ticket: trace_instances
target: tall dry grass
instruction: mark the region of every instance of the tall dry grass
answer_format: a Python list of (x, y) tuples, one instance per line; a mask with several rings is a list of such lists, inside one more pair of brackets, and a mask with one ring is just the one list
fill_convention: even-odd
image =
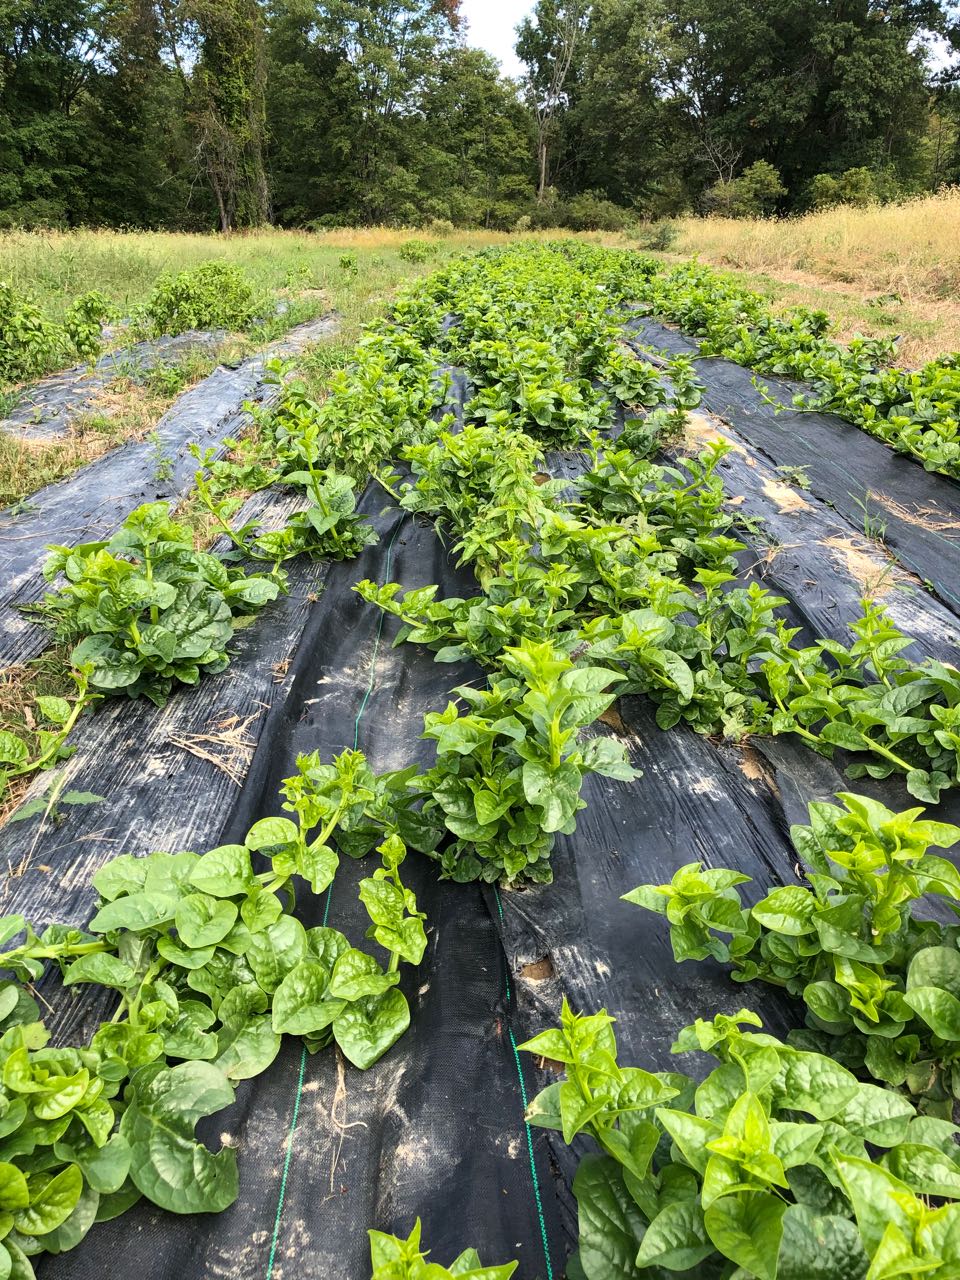
[(864, 209), (842, 206), (790, 219), (740, 220), (717, 218), (685, 218), (679, 223), (680, 237), (672, 251), (682, 255), (698, 254), (703, 260), (728, 268), (765, 273), (787, 281), (794, 276), (850, 285), (865, 292), (898, 294), (906, 301), (954, 301), (960, 291), (960, 188), (952, 188), (934, 196), (919, 198), (900, 205), (877, 206)]

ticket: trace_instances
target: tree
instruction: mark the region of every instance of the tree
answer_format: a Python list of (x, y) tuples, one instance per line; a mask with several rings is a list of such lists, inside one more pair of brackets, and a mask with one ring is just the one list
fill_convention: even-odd
[(415, 175), (422, 132), (422, 103), (437, 75), (444, 53), (452, 47), (459, 20), (457, 0), (333, 0), (315, 7), (315, 37), (320, 46), (335, 57), (343, 71), (338, 78), (338, 104), (351, 122), (348, 148), (344, 160), (352, 181), (352, 206), (361, 222), (415, 219), (419, 186)]
[(538, 0), (532, 17), (525, 18), (518, 29), (517, 54), (527, 67), (528, 94), (535, 115), (537, 132), (536, 145), (538, 176), (537, 199), (540, 204), (545, 200), (551, 177), (551, 152), (556, 140), (558, 116), (570, 102), (570, 85), (576, 74), (576, 60), (581, 50), (590, 15), (588, 0)]
[(106, 71), (113, 34), (112, 22), (117, 6), (109, 0), (31, 0), (30, 4), (0, 0), (0, 210), (5, 218), (35, 225), (75, 221), (81, 204), (79, 192), (92, 140), (82, 112), (90, 89)]
[(656, 82), (659, 27), (655, 0), (595, 0), (581, 50), (575, 98), (565, 115), (566, 164), (564, 185), (571, 191), (600, 191), (612, 202), (658, 216), (677, 212), (693, 203), (684, 177), (691, 170), (691, 152), (695, 149), (686, 117), (675, 101), (659, 93)]
[(949, 29), (942, 7), (932, 0), (892, 5), (880, 0), (759, 0), (745, 6), (737, 0), (662, 0), (657, 79), (660, 91), (683, 110), (698, 141), (700, 181), (729, 181), (739, 168), (764, 159), (780, 171), (787, 187), (796, 194), (804, 190), (815, 173), (859, 167), (909, 169), (925, 127), (929, 108), (923, 33)]
[(263, 12), (257, 0), (185, 0), (184, 14), (198, 54), (190, 81), (191, 113), (197, 140), (197, 155), (207, 177), (218, 208), (221, 230), (262, 225), (269, 217), (269, 198), (264, 159), (266, 114)]
[(530, 172), (531, 134), (529, 116), (514, 84), (504, 79), (492, 57), (478, 50), (454, 47), (443, 56), (423, 103), (425, 138), (433, 159), (432, 172), (424, 174), (425, 194), (432, 212), (461, 224), (510, 228), (528, 203), (531, 189)]

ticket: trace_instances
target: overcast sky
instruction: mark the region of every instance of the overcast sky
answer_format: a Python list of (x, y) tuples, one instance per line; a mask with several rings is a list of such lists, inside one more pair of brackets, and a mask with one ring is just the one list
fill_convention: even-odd
[(461, 10), (468, 24), (467, 39), (470, 44), (485, 49), (499, 59), (505, 73), (509, 75), (519, 75), (521, 69), (513, 50), (515, 27), (534, 6), (526, 0), (462, 0)]

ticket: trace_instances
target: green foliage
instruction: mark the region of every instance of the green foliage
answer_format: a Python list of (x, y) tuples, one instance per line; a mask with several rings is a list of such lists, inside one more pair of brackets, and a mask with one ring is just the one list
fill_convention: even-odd
[(448, 1268), (436, 1263), (427, 1263), (428, 1253), (421, 1251), (421, 1226), (419, 1218), (409, 1236), (406, 1240), (374, 1230), (369, 1231), (371, 1252), (372, 1280), (453, 1280), (457, 1277), (467, 1280), (509, 1280), (519, 1264), (513, 1263), (492, 1267), (482, 1265), (476, 1251), (471, 1248), (462, 1253)]
[(916, 457), (927, 469), (960, 478), (960, 433), (956, 409), (960, 403), (960, 361), (952, 354), (912, 371), (889, 367), (895, 348), (886, 340), (856, 338), (844, 347), (829, 337), (829, 319), (825, 313), (801, 308), (775, 317), (763, 297), (743, 288), (732, 278), (698, 265), (688, 264), (661, 275), (650, 275), (637, 279), (636, 298), (650, 311), (669, 320), (699, 339), (703, 354), (718, 354), (767, 373), (803, 381), (805, 390), (794, 398), (794, 406), (838, 413), (899, 451)]
[(599, 427), (609, 419), (610, 405), (602, 395), (597, 394), (586, 380), (570, 381), (562, 359), (549, 343), (521, 337), (516, 342), (500, 341), (474, 344), (467, 356), (470, 369), (482, 368), (485, 385), (466, 406), (466, 415), (492, 426), (508, 426), (534, 432), (562, 443), (572, 443), (586, 431)]
[(65, 314), (64, 327), (76, 351), (86, 359), (95, 359), (102, 351), (102, 328), (105, 322), (115, 319), (119, 316), (116, 308), (99, 290), (92, 290), (78, 297)]
[(303, 487), (308, 506), (288, 517), (281, 530), (262, 531), (255, 520), (236, 529), (230, 522), (244, 504), (243, 496), (222, 494), (222, 486), (234, 479), (240, 469), (233, 464), (219, 465), (214, 449), (192, 451), (202, 466), (195, 474), (195, 493), (199, 502), (211, 515), (235, 548), (235, 554), (247, 559), (268, 561), (273, 565), (271, 576), (282, 582), (280, 565), (302, 553), (317, 558), (341, 560), (354, 557), (377, 539), (376, 532), (356, 513), (356, 491), (351, 479), (330, 469), (322, 470), (313, 465), (314, 452), (309, 448), (309, 436), (297, 441), (306, 465), (304, 470), (282, 473), (283, 483)]
[(359, 886), (372, 920), (370, 934), (387, 953), (386, 968), (331, 927), (305, 928), (293, 914), (295, 877), (303, 878), (317, 894), (331, 883), (338, 863), (334, 842), (341, 824), (357, 823), (377, 799), (378, 784), (359, 752), (346, 752), (327, 765), (315, 755), (298, 759), (298, 774), (284, 782), (284, 809), (296, 818), (268, 817), (254, 824), (243, 843), (196, 853), (120, 855), (93, 876), (100, 902), (87, 932), (53, 924), (39, 934), (18, 915), (0, 919), (0, 967), (25, 984), (36, 981), (50, 961), (58, 965), (65, 985), (92, 984), (113, 992), (117, 1008), (84, 1048), (50, 1047), (34, 1001), (13, 981), (0, 984), (0, 1193), (4, 1206), (0, 1250), (27, 1277), (25, 1256), (74, 1248), (97, 1221), (116, 1216), (142, 1196), (172, 1213), (219, 1212), (234, 1201), (238, 1188), (236, 1157), (229, 1145), (214, 1153), (194, 1136), (196, 1123), (233, 1103), (236, 1083), (259, 1075), (274, 1062), (284, 1033), (301, 1035), (312, 1052), (334, 1042), (353, 1065), (366, 1070), (388, 1050), (410, 1023), (406, 999), (397, 989), (400, 960), (419, 963), (426, 941), (415, 898), (399, 877), (406, 849), (395, 832), (382, 845), (383, 867)]
[(66, 741), (80, 715), (101, 696), (90, 690), (89, 668), (81, 668), (70, 672), (76, 691), (72, 702), (66, 697), (41, 695), (37, 697), (33, 717), (37, 723), (35, 753), (31, 754), (31, 745), (19, 735), (10, 731), (0, 730), (0, 798), (11, 780), (39, 771), (52, 769), (72, 753)]
[(398, 250), (398, 256), (404, 261), (417, 264), (425, 262), (437, 253), (437, 246), (427, 241), (412, 239), (404, 242)]
[(62, 332), (44, 314), (30, 297), (21, 294), (5, 282), (0, 281), (0, 382), (18, 381), (43, 373), (56, 364), (62, 353), (63, 347)]
[(252, 284), (242, 269), (233, 264), (218, 260), (210, 260), (177, 273), (167, 272), (158, 277), (144, 309), (142, 323), (154, 334), (178, 334), (187, 330), (211, 328), (244, 329), (253, 322), (257, 302)]
[(602, 668), (578, 667), (547, 644), (526, 643), (504, 651), (501, 661), (506, 675), (483, 690), (465, 686), (454, 691), (468, 707), (463, 712), (451, 701), (443, 713), (427, 713), (423, 736), (436, 742), (436, 763), (415, 784), (424, 798), (423, 816), (438, 818), (455, 839), (438, 853), (444, 875), (459, 880), (515, 881), (524, 877), (543, 882), (551, 880), (549, 861), (555, 833), (571, 834), (575, 829), (583, 777), (590, 772), (629, 781), (635, 775), (620, 744), (602, 736), (580, 745), (577, 731), (593, 722), (613, 701), (616, 676)]
[(840, 204), (844, 204), (862, 208), (882, 201), (895, 199), (900, 192), (895, 178), (888, 172), (878, 171), (865, 167), (855, 167), (838, 174), (820, 173), (814, 175), (807, 190), (807, 201), (811, 208), (825, 208)]
[[(917, 1116), (909, 1100), (863, 1082), (831, 1058), (783, 1044), (770, 1035), (740, 1026), (761, 1027), (760, 1019), (746, 1010), (685, 1027), (673, 1048), (674, 1053), (705, 1052), (720, 1062), (700, 1084), (684, 1075), (619, 1066), (611, 1018), (605, 1013), (576, 1016), (564, 1002), (560, 1028), (543, 1032), (520, 1048), (563, 1065), (566, 1079), (547, 1087), (528, 1108), (529, 1123), (560, 1131), (568, 1144), (581, 1134), (591, 1138), (600, 1153), (583, 1156), (573, 1185), (580, 1217), (579, 1273), (589, 1280), (644, 1280), (679, 1272), (705, 1280), (740, 1275), (768, 1280), (842, 1280), (889, 1275), (930, 1275), (948, 1280), (960, 1264), (956, 1233), (960, 1222), (960, 1171), (955, 1124)], [(947, 1202), (931, 1209), (930, 1196)]]
[(202, 674), (222, 671), (229, 663), (227, 648), (233, 635), (236, 616), (253, 614), (278, 595), (277, 582), (230, 568), (215, 555), (194, 550), (190, 529), (172, 521), (166, 503), (148, 503), (136, 509), (110, 540), (53, 548), (43, 573), (51, 583), (62, 573), (67, 580), (59, 590), (47, 594), (37, 611), (61, 640), (78, 641), (71, 657), (75, 666), (85, 671), (93, 690), (146, 696), (162, 707), (176, 682), (194, 684)]
[(762, 980), (782, 987), (806, 1004), (809, 1032), (798, 1033), (797, 1043), (814, 1044), (848, 1066), (923, 1097), (925, 1107), (952, 1115), (953, 1098), (960, 1095), (960, 929), (917, 918), (914, 908), (926, 894), (945, 900), (955, 911), (960, 899), (960, 876), (950, 860), (927, 852), (930, 847), (949, 848), (960, 843), (960, 828), (921, 819), (921, 808), (895, 813), (867, 797), (842, 794), (842, 807), (821, 803), (810, 804), (810, 827), (793, 827), (792, 836), (810, 883), (776, 888), (754, 906), (744, 909), (737, 886), (750, 878), (736, 872), (693, 865), (680, 868), (669, 885), (639, 887), (625, 899), (667, 917), (676, 960), (712, 958), (731, 963), (736, 981)]
[(766, 161), (758, 160), (745, 169), (739, 177), (716, 183), (705, 191), (702, 198), (705, 212), (733, 218), (754, 218), (772, 214), (775, 210), (778, 202), (787, 193), (777, 169)]

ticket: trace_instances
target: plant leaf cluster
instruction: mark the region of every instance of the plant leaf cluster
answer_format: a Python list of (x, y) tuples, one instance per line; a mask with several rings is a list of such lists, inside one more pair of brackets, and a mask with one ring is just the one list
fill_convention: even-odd
[(798, 1042), (816, 1045), (853, 1069), (921, 1097), (926, 1110), (951, 1116), (954, 1099), (960, 1092), (960, 925), (938, 923), (915, 913), (923, 898), (939, 899), (955, 914), (960, 908), (960, 874), (950, 859), (929, 852), (930, 847), (946, 849), (960, 845), (960, 827), (924, 819), (920, 807), (896, 814), (870, 798), (841, 793), (842, 806), (816, 802), (809, 809), (810, 825), (792, 828), (793, 841), (806, 871), (807, 883), (776, 887), (753, 906), (744, 907), (738, 887), (750, 878), (736, 871), (693, 864), (679, 869), (669, 885), (642, 885), (625, 899), (667, 917), (676, 960), (712, 958), (732, 965), (732, 976), (739, 982), (758, 980), (780, 986), (805, 1005), (808, 1030), (797, 1035)]
[(547, 1087), (529, 1106), (528, 1122), (559, 1131), (567, 1143), (584, 1134), (599, 1150), (582, 1158), (573, 1184), (579, 1212), (579, 1251), (566, 1274), (592, 1280), (663, 1280), (670, 1275), (767, 1280), (860, 1280), (927, 1275), (948, 1280), (960, 1264), (960, 1149), (956, 1124), (918, 1115), (910, 1101), (885, 1088), (865, 1083), (830, 1057), (788, 1045), (759, 1030), (760, 1018), (746, 1010), (686, 1026), (672, 1048), (675, 1053), (706, 1052), (719, 1063), (700, 1083), (686, 1075), (619, 1065), (612, 1019), (604, 1011), (586, 1017), (573, 1013), (565, 1001), (559, 1027), (539, 1034), (520, 1048), (563, 1066), (564, 1079)]
[[(334, 1042), (352, 1065), (366, 1070), (390, 1048), (409, 1026), (409, 1006), (398, 986), (400, 962), (418, 964), (426, 947), (424, 917), (400, 875), (406, 849), (395, 829), (381, 842), (381, 866), (359, 886), (371, 922), (368, 936), (387, 954), (385, 965), (329, 926), (306, 928), (295, 914), (297, 883), (322, 893), (336, 874), (338, 836), (356, 831), (367, 813), (384, 818), (384, 791), (359, 752), (345, 752), (327, 765), (314, 755), (298, 759), (298, 773), (285, 782), (283, 809), (293, 817), (265, 817), (253, 825), (243, 842), (198, 853), (120, 855), (93, 876), (100, 903), (86, 931), (53, 924), (38, 934), (20, 915), (0, 919), (0, 967), (18, 980), (0, 983), (0, 1270), (26, 1278), (33, 1274), (28, 1258), (72, 1249), (96, 1223), (116, 1216), (142, 1197), (174, 1213), (218, 1212), (233, 1202), (239, 1188), (235, 1153), (228, 1144), (215, 1153), (196, 1138), (196, 1123), (232, 1104), (236, 1083), (261, 1074), (274, 1061), (285, 1033), (301, 1036), (311, 1053)], [(53, 961), (67, 986), (90, 984), (107, 991), (117, 1006), (84, 1047), (53, 1047), (33, 1001), (19, 983), (34, 984)]]
[(167, 503), (155, 502), (137, 508), (109, 540), (53, 548), (43, 570), (47, 580), (53, 582), (62, 574), (67, 581), (57, 590), (46, 595), (37, 612), (60, 640), (77, 641), (71, 657), (76, 668), (84, 669), (91, 688), (105, 692), (125, 691), (132, 697), (143, 695), (162, 706), (176, 683), (195, 684), (202, 674), (220, 672), (229, 664), (228, 648), (238, 616), (255, 614), (280, 592), (276, 581), (228, 567), (217, 555), (195, 550), (190, 529), (171, 520)]

